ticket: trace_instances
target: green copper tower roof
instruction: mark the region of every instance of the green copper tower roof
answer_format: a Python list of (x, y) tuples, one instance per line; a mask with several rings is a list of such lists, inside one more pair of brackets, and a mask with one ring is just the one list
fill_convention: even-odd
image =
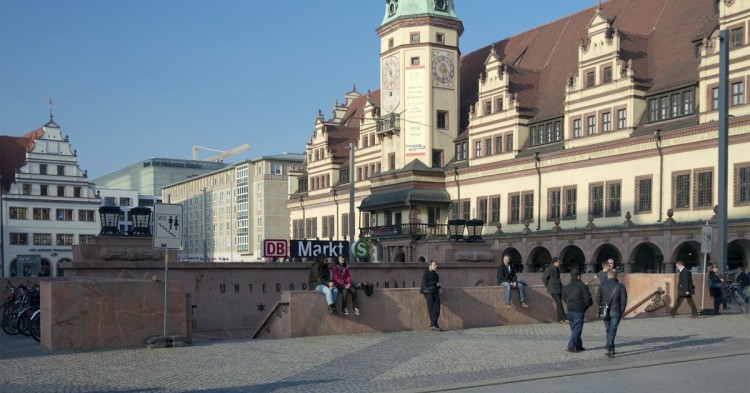
[(458, 20), (455, 14), (453, 0), (386, 0), (385, 14), (382, 22), (381, 27), (397, 19), (419, 16), (434, 16)]

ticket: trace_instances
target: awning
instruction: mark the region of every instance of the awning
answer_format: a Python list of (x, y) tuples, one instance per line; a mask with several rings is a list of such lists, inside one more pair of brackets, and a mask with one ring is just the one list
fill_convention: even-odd
[(385, 191), (375, 192), (364, 199), (358, 209), (364, 211), (370, 211), (388, 208), (399, 207), (421, 204), (429, 204), (439, 206), (443, 205), (448, 206), (451, 202), (450, 195), (444, 189), (432, 188), (420, 188), (409, 187)]

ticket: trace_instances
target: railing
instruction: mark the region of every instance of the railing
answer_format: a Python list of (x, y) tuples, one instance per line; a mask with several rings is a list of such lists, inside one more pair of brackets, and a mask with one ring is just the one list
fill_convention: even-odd
[(416, 239), (425, 237), (429, 235), (441, 237), (447, 236), (447, 225), (443, 224), (420, 224), (414, 223), (412, 224), (389, 225), (372, 227), (360, 228), (360, 238), (388, 238), (411, 237)]
[(398, 133), (400, 132), (400, 115), (392, 113), (385, 116), (376, 119), (376, 132), (378, 135)]

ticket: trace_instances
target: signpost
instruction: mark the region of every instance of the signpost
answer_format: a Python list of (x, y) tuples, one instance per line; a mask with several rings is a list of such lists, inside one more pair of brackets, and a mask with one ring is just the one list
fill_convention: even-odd
[(168, 249), (182, 249), (182, 227), (183, 209), (182, 205), (176, 204), (164, 204), (158, 203), (154, 205), (154, 226), (153, 247), (159, 249), (165, 249), (164, 284), (163, 334), (160, 336), (150, 336), (145, 339), (145, 343), (148, 348), (163, 348), (181, 346), (187, 346), (185, 337), (179, 336), (167, 336), (168, 292)]
[(701, 286), (702, 290), (701, 299), (701, 306), (702, 308), (704, 303), (705, 297), (705, 286), (706, 288), (705, 279), (706, 275), (707, 255), (711, 253), (712, 247), (712, 243), (713, 229), (708, 222), (702, 227), (701, 236), (701, 253), (703, 253), (703, 282)]

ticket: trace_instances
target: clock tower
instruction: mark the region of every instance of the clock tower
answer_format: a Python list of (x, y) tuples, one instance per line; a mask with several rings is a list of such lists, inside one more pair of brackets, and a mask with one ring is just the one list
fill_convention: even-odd
[(416, 159), (429, 167), (443, 167), (454, 155), (453, 141), (459, 131), (459, 38), (463, 31), (462, 22), (455, 17), (453, 0), (386, 0), (385, 16), (377, 32), (381, 40), (380, 60), (381, 92), (381, 117), (378, 123), (378, 134), (382, 139), (383, 162), (394, 162), (390, 157), (395, 157), (395, 168), (384, 168), (385, 170), (398, 169)]

